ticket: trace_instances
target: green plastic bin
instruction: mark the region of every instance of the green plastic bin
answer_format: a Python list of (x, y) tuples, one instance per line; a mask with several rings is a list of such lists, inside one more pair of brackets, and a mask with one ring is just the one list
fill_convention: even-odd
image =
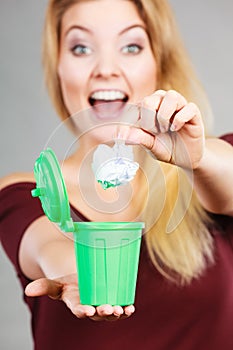
[(84, 222), (75, 224), (74, 236), (80, 294), (80, 299), (82, 304), (99, 305), (103, 304), (120, 305), (129, 305), (134, 303), (140, 249), (141, 237), (143, 223), (137, 222)]
[(41, 200), (43, 209), (49, 220), (58, 224), (61, 229), (66, 232), (73, 232), (77, 269), (80, 298), (80, 302), (84, 304), (97, 306), (104, 304), (119, 305), (123, 306), (132, 304), (134, 303), (142, 230), (144, 227), (144, 222), (73, 222), (70, 212), (70, 207), (66, 187), (58, 161), (54, 153), (50, 148), (41, 153), (34, 166), (34, 171), (36, 182), (36, 188), (32, 190), (32, 196), (37, 197)]

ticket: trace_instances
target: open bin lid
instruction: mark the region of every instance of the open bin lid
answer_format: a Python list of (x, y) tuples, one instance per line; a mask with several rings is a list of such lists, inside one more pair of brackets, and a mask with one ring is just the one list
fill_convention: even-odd
[(52, 149), (48, 148), (40, 154), (39, 158), (36, 160), (34, 168), (34, 173), (36, 181), (36, 188), (31, 191), (33, 197), (39, 197), (45, 214), (49, 219), (49, 220), (58, 224), (62, 230), (68, 232), (72, 232), (74, 229), (73, 221), (71, 217), (68, 196), (64, 180), (62, 174), (60, 166), (55, 154)]

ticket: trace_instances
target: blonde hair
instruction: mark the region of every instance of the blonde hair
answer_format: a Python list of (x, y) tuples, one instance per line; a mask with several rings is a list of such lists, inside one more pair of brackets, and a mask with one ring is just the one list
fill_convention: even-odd
[[(208, 229), (210, 219), (198, 201), (191, 187), (192, 186), (181, 169), (173, 165), (163, 163), (159, 163), (162, 173), (159, 180), (157, 177), (153, 159), (148, 158), (143, 166), (147, 175), (150, 186), (150, 194), (145, 207), (144, 219), (148, 228), (146, 239), (149, 254), (156, 268), (167, 278), (178, 284), (185, 284), (201, 275), (209, 263), (213, 263), (213, 241)], [(157, 65), (157, 88), (166, 90), (173, 89), (185, 96), (187, 100), (191, 100), (198, 104), (204, 117), (204, 123), (207, 129), (212, 116), (207, 99), (194, 71), (187, 53), (182, 43), (174, 18), (174, 14), (166, 0), (130, 0), (136, 5), (139, 14), (146, 24), (151, 46)], [(63, 120), (70, 116), (64, 102), (57, 72), (61, 23), (64, 12), (71, 6), (81, 1), (90, 1), (88, 0), (50, 0), (47, 10), (43, 38), (43, 62), (46, 82), (50, 96), (57, 112)], [(159, 214), (156, 210), (157, 198), (164, 198), (164, 204)], [(165, 186), (159, 187), (160, 178), (164, 178)], [(167, 229), (169, 220), (173, 222), (168, 234)], [(162, 192), (162, 188), (166, 189), (166, 197)], [(187, 200), (187, 192), (191, 195)], [(179, 178), (183, 179), (182, 185)]]

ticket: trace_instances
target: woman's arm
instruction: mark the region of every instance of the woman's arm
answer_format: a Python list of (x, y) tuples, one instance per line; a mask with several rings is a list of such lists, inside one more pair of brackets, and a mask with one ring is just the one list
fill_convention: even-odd
[(202, 204), (208, 211), (219, 214), (223, 214), (233, 216), (233, 147), (225, 141), (218, 139), (206, 139), (205, 148), (203, 156), (199, 163), (198, 167), (193, 171), (194, 177), (194, 186), (197, 194)]
[(25, 232), (21, 242), (19, 253), (19, 259), (22, 270), (27, 277), (32, 280), (44, 277), (52, 279), (68, 274), (75, 273), (76, 271), (75, 259), (73, 241), (62, 234), (57, 225), (50, 222), (46, 216), (42, 216), (32, 223)]
[(200, 200), (205, 209), (217, 214), (233, 215), (233, 147), (221, 140), (215, 139), (205, 139), (204, 127), (200, 111), (194, 103), (188, 103), (182, 95), (175, 91), (171, 90), (169, 91), (159, 90), (144, 99), (141, 104), (138, 127), (131, 127), (124, 133), (126, 141), (133, 144), (140, 144), (147, 148), (158, 160), (173, 164), (183, 168), (190, 174), (194, 176), (194, 183), (195, 189)]
[(47, 295), (53, 299), (62, 300), (72, 312), (79, 318), (89, 317), (94, 320), (100, 320), (107, 319), (114, 320), (130, 316), (134, 311), (134, 306), (132, 305), (123, 308), (119, 306), (103, 305), (96, 308), (89, 305), (81, 305), (80, 303), (77, 279), (75, 255), (74, 250), (73, 241), (62, 234), (56, 225), (52, 223), (45, 217), (41, 217), (31, 224), (25, 233), (21, 243), (19, 257), (21, 268), (25, 275), (34, 281), (28, 285), (25, 291), (26, 295), (31, 297), (38, 296)]

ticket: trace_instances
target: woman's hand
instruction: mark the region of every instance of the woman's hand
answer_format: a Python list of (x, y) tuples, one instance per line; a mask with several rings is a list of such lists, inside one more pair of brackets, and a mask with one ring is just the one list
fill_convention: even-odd
[(81, 319), (88, 317), (93, 320), (99, 321), (102, 320), (111, 320), (111, 321), (125, 318), (130, 316), (134, 313), (135, 309), (133, 305), (128, 306), (124, 307), (119, 306), (103, 305), (96, 307), (89, 305), (84, 305), (80, 304), (79, 293), (77, 282), (77, 274), (71, 274), (71, 275), (60, 277), (62, 278), (52, 279), (42, 278), (34, 281), (27, 285), (25, 290), (25, 294), (30, 297), (41, 296), (46, 295), (53, 299), (58, 300), (62, 300), (66, 305), (70, 309), (74, 315)]
[(182, 95), (173, 90), (166, 91), (162, 90), (158, 90), (153, 94), (145, 98), (140, 105), (140, 116), (138, 128), (130, 128), (129, 133), (127, 136), (127, 141), (145, 146), (159, 160), (190, 169), (195, 169), (198, 165), (203, 156), (205, 143), (204, 128), (200, 112), (197, 106), (193, 103), (188, 103)]

